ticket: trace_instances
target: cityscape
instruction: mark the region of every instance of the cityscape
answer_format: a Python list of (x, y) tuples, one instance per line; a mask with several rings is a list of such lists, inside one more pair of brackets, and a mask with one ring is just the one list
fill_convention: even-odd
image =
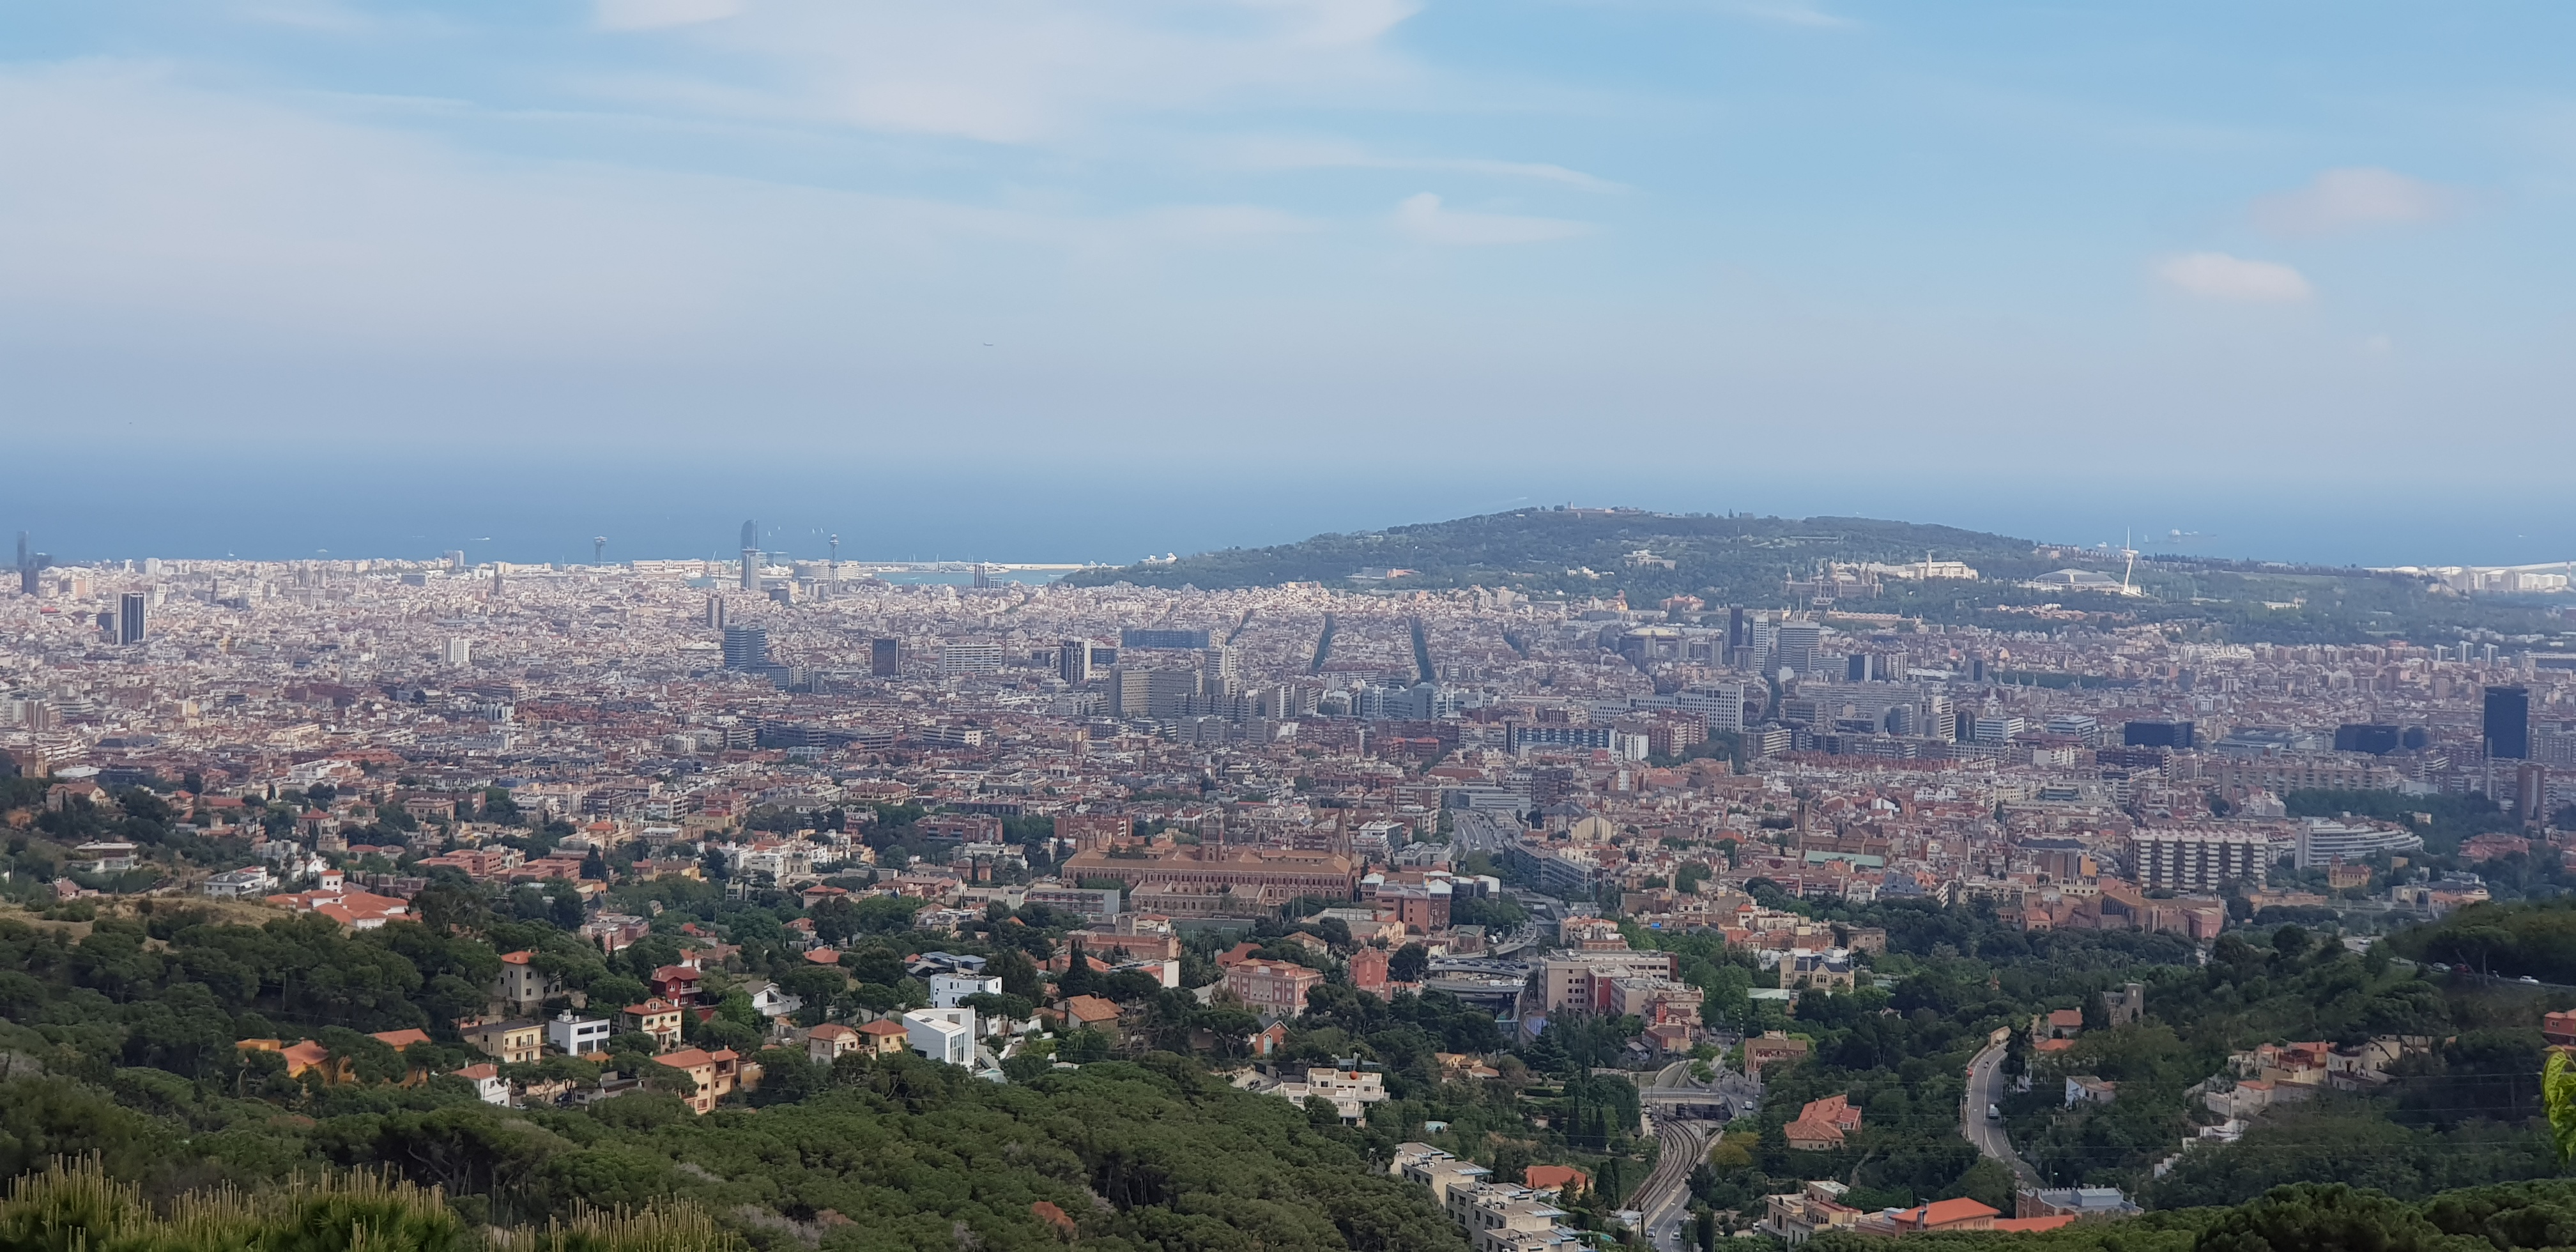
[[(2035, 1231), (2138, 1213), (2307, 1096), (2404, 1084), (2428, 1046), (2404, 1029), (2313, 1043), (2232, 1040), (2228, 1062), (2168, 1101), (2163, 1141), (2087, 1154), (2078, 1109), (2120, 1105), (2122, 1056), (2088, 1054), (2085, 1032), (2142, 1028), (2159, 1006), (2136, 961), (2194, 974), (2322, 928), (2325, 950), (2389, 977), (2391, 943), (2446, 971), (2440, 927), (2464, 910), (2555, 898), (2576, 868), (2576, 634), (2295, 644), (2214, 642), (2189, 620), (2139, 621), (2134, 553), (2012, 583), (2059, 599), (1953, 623), (1872, 608), (1893, 587), (1971, 589), (1996, 580), (1958, 558), (1789, 573), (1753, 604), (1420, 585), (1416, 570), (1208, 590), (1137, 585), (1175, 556), (1128, 567), (885, 563), (777, 556), (746, 521), (736, 557), (547, 565), (400, 559), (57, 561), (20, 539), (17, 592), (1, 606), (0, 772), (14, 779), (7, 900), (40, 928), (209, 908), (194, 925), (309, 917), (358, 944), (428, 925), (525, 945), (374, 1034), (246, 1036), (192, 1062), (320, 1096), (378, 1054), (499, 1109), (571, 1108), (667, 1090), (699, 1117), (799, 1097), (860, 1065), (911, 1056), (1005, 1088), (1109, 1058), (1197, 1054), (1216, 1080), (1330, 1124), (1401, 1136), (1382, 1171), (1423, 1191), (1479, 1252), (1589, 1244)], [(1947, 975), (1919, 929), (1939, 916), (1974, 916), (1982, 962), (2051, 951), (2089, 973), (2022, 976), (2042, 1010), (1991, 1029), (1950, 1104), (1811, 1094), (1825, 1023)], [(1549, 1163), (1400, 1109), (1488, 1083), (1507, 1091)], [(1919, 1154), (1949, 1121), (1951, 1189), (1824, 1166), (1871, 1142)], [(2380, 571), (2452, 595), (2563, 593), (2564, 572)], [(2489, 943), (2459, 995), (2570, 995), (2531, 973), (2500, 983)], [(1391, 1004), (1421, 1048), (1363, 1032)], [(1600, 1077), (1529, 1086), (1569, 1055)], [(1954, 1036), (1986, 1008), (1921, 1022)]]
[(2575, 6), (1831, 0), (230, 0), (12, 5), (0, 41), (0, 1252), (1886, 1252), (2576, 1252), (2576, 536), (2549, 472), (2573, 458)]

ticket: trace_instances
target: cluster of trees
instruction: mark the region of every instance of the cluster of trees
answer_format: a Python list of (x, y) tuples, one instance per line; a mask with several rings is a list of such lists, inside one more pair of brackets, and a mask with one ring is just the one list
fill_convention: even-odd
[[(2420, 1050), (2393, 1065), (2386, 1087), (2367, 1096), (2322, 1095), (2312, 1104), (2260, 1118), (2241, 1143), (2197, 1147), (2142, 1193), (2152, 1205), (2179, 1206), (2243, 1201), (2275, 1183), (2362, 1179), (2406, 1197), (2449, 1187), (2520, 1179), (2551, 1171), (2538, 1139), (2541, 999), (2525, 990), (2440, 983), (2375, 949), (2362, 955), (2292, 924), (2263, 935), (2231, 931), (2219, 938), (2205, 966), (2141, 968), (2149, 1017), (2116, 1030), (2103, 1029), (2098, 997), (2084, 1002), (2090, 1028), (2059, 1055), (2034, 1059), (2017, 1040), (2013, 1062), (2040, 1071), (2033, 1090), (2004, 1103), (2014, 1141), (2026, 1159), (2057, 1183), (2145, 1184), (2147, 1167), (2213, 1115), (2197, 1103), (2198, 1084), (2225, 1071), (2228, 1055), (2265, 1041), (2355, 1044), (2377, 1037), (2410, 1038)], [(2065, 1108), (2057, 1087), (2070, 1074), (2091, 1074), (2119, 1084), (2115, 1102)]]
[(580, 1211), (524, 1237), (480, 1237), (438, 1192), (386, 1174), (359, 1172), (322, 1176), (254, 1190), (219, 1189), (187, 1191), (157, 1205), (139, 1186), (113, 1178), (94, 1157), (54, 1163), (42, 1173), (22, 1177), (0, 1203), (0, 1246), (12, 1248), (82, 1248), (97, 1252), (229, 1252), (234, 1249), (367, 1248), (383, 1252), (447, 1252), (477, 1245), (501, 1252), (738, 1252), (745, 1244), (692, 1205), (662, 1205), (629, 1212)]
[[(805, 1080), (802, 1100), (696, 1118), (669, 1094), (632, 1094), (579, 1111), (499, 1109), (457, 1092), (399, 1089), (319, 1118), (280, 1123), (267, 1106), (176, 1079), (159, 1083), (157, 1110), (132, 1108), (120, 1075), (104, 1088), (63, 1076), (11, 1080), (0, 1093), (66, 1122), (87, 1122), (91, 1165), (24, 1178), (0, 1209), (0, 1246), (176, 1249), (262, 1247), (465, 1248), (485, 1223), (537, 1228), (536, 1245), (596, 1252), (716, 1252), (742, 1243), (702, 1214), (725, 1213), (760, 1243), (860, 1252), (926, 1247), (1055, 1248), (1068, 1239), (1106, 1249), (1236, 1249), (1256, 1230), (1263, 1248), (1462, 1251), (1463, 1237), (1420, 1191), (1367, 1166), (1354, 1131), (1316, 1127), (1295, 1105), (1234, 1091), (1168, 1054), (1049, 1073), (1005, 1087), (918, 1058), (852, 1058)], [(213, 1178), (241, 1189), (155, 1211), (126, 1180), (141, 1179), (154, 1191)], [(198, 1146), (211, 1137), (246, 1141), (220, 1157)], [(326, 1167), (343, 1173), (330, 1185), (291, 1184)], [(781, 1069), (804, 1063), (797, 1052), (770, 1053)]]
[[(673, 881), (649, 887), (665, 904), (654, 933), (610, 957), (546, 920), (515, 917), (504, 894), (442, 881), (420, 903), (437, 921), (351, 934), (316, 916), (234, 927), (164, 903), (81, 927), (0, 923), (0, 1175), (29, 1173), (57, 1157), (94, 1157), (109, 1175), (162, 1190), (212, 1181), (259, 1189), (319, 1168), (379, 1170), (442, 1192), (461, 1229), (548, 1222), (589, 1206), (635, 1206), (682, 1196), (761, 1244), (785, 1232), (832, 1252), (964, 1242), (989, 1248), (1052, 1246), (1068, 1234), (1107, 1247), (1234, 1247), (1248, 1228), (1276, 1248), (1455, 1248), (1461, 1237), (1420, 1191), (1368, 1169), (1408, 1128), (1381, 1118), (1360, 1129), (1219, 1083), (1189, 1049), (1235, 1054), (1260, 1023), (1245, 1012), (1076, 964), (1070, 990), (1126, 997), (1144, 1050), (1111, 1060), (1111, 1039), (1078, 1031), (1059, 1055), (1092, 1063), (1071, 1072), (1041, 1053), (1013, 1059), (1008, 1087), (908, 1056), (819, 1067), (793, 1048), (759, 1053), (769, 1077), (749, 1108), (693, 1117), (663, 1083), (581, 1109), (489, 1107), (449, 1072), (470, 1060), (451, 1023), (484, 1007), (502, 950), (532, 950), (541, 969), (601, 1007), (643, 996), (646, 976), (679, 957), (682, 926), (740, 945), (743, 960), (817, 1006), (898, 1006), (921, 996), (904, 963), (928, 938), (908, 932), (909, 911), (866, 902), (817, 910), (856, 940), (839, 969), (812, 967), (786, 945), (782, 913)], [(1399, 1090), (1436, 1090), (1435, 1051), (1497, 1048), (1493, 1019), (1444, 997), (1401, 997), (1391, 1005), (1338, 984), (1325, 988), (1290, 1049), (1300, 1058), (1364, 1054), (1390, 1064)], [(1005, 988), (985, 1009), (1024, 1016), (1047, 991), (1031, 951), (1053, 941), (1017, 917), (1001, 916), (981, 934), (939, 940), (940, 947), (984, 951)], [(670, 1079), (641, 1037), (620, 1036), (600, 1060), (551, 1057), (510, 1076), (594, 1079), (603, 1066)], [(737, 989), (687, 1030), (701, 1045), (759, 1049), (759, 1020)], [(236, 1039), (315, 1039), (329, 1062), (292, 1078), (277, 1053), (236, 1047)], [(408, 1027), (432, 1036), (400, 1052), (369, 1035)]]
[(2396, 954), (2422, 961), (2454, 965), (2483, 976), (2513, 978), (2527, 976), (2554, 984), (2576, 984), (2576, 895), (2550, 899), (2478, 904), (2460, 909), (2435, 924), (2411, 928), (2385, 941)]
[[(1629, 930), (1630, 944), (1676, 952), (1682, 978), (1705, 991), (1704, 1018), (1717, 1029), (1781, 1029), (1810, 1043), (1809, 1059), (1771, 1072), (1761, 1113), (1734, 1125), (1692, 1182), (1699, 1201), (1713, 1210), (1758, 1211), (1762, 1195), (1828, 1176), (1851, 1183), (1867, 1208), (1964, 1195), (2010, 1210), (2011, 1178), (1969, 1152), (1957, 1133), (1963, 1066), (1998, 1026), (2012, 1029), (2008, 1072), (2033, 1075), (2033, 1090), (2004, 1102), (2014, 1143), (2056, 1185), (2117, 1184), (2162, 1207), (2240, 1203), (2276, 1184), (2340, 1179), (2368, 1182), (2401, 1197), (2546, 1175), (2555, 1168), (2539, 1126), (2540, 1011), (2560, 1003), (2529, 987), (2437, 979), (2390, 957), (2387, 949), (2460, 954), (2482, 942), (2491, 959), (2545, 970), (2562, 940), (2576, 969), (2576, 908), (2547, 902), (2476, 909), (2362, 955), (2297, 925), (2224, 934), (2203, 964), (2187, 942), (2159, 934), (2077, 931), (2021, 933), (1982, 910), (1899, 900), (1860, 907), (1776, 897), (1777, 903), (1834, 923), (1885, 929), (1888, 951), (1862, 957), (1877, 985), (1846, 994), (1806, 993), (1790, 1016), (1771, 1002), (1748, 1001), (1754, 962), (1710, 937)], [(2351, 1043), (2388, 1035), (2411, 1036), (2425, 1048), (2397, 1065), (2386, 1089), (2367, 1096), (2329, 1097), (2259, 1122), (2241, 1145), (2198, 1147), (2152, 1186), (2149, 1171), (2206, 1120), (2197, 1086), (2225, 1069), (2228, 1055), (2265, 1041)], [(1863, 1110), (1863, 1127), (1834, 1152), (1792, 1152), (1780, 1131), (1808, 1101), (1839, 1093)], [(2080, 1009), (2086, 1029), (2066, 1052), (2034, 1054), (2026, 1028), (2037, 1013)], [(2146, 986), (2148, 1017), (2112, 1030), (2101, 995), (2134, 980)], [(2119, 1084), (2115, 1102), (2065, 1107), (2063, 1077), (2092, 1074)]]
[[(2338, 1181), (2278, 1186), (2236, 1206), (2178, 1210), (2115, 1223), (2081, 1222), (2040, 1234), (1965, 1232), (1909, 1236), (1908, 1243), (1935, 1252), (2264, 1252), (2371, 1248), (2381, 1252), (2532, 1252), (2576, 1246), (2576, 1180), (2554, 1179), (2456, 1189), (2410, 1203), (2368, 1187)], [(1847, 1234), (1825, 1234), (1806, 1245), (1818, 1252), (1857, 1252), (1882, 1246), (1880, 1241)]]

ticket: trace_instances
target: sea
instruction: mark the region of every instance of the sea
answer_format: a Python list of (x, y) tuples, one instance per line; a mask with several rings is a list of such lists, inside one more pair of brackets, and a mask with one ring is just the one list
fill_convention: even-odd
[(128, 456), (104, 463), (24, 465), (0, 493), (1, 544), (25, 530), (33, 547), (66, 562), (143, 558), (428, 558), (459, 549), (475, 561), (588, 563), (601, 537), (607, 560), (732, 556), (746, 519), (757, 524), (764, 550), (791, 559), (821, 559), (837, 534), (842, 560), (1129, 564), (1141, 559), (1557, 504), (1698, 513), (1870, 517), (1954, 526), (2046, 542), (2331, 565), (2526, 564), (2576, 559), (2576, 524), (2556, 502), (2508, 492), (2344, 483), (2280, 485), (2026, 481), (1785, 471), (1775, 466), (1709, 466), (1705, 473), (1448, 472), (1422, 463), (1323, 471), (1246, 465), (1122, 472), (1115, 464), (1010, 469), (967, 463), (889, 464), (826, 476), (785, 467), (517, 464), (504, 460), (442, 462), (216, 461)]

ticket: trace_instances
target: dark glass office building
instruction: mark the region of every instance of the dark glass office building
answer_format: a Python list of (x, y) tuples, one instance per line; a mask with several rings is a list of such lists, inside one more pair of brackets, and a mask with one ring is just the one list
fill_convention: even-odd
[(766, 630), (762, 628), (749, 626), (729, 626), (724, 630), (723, 647), (724, 667), (730, 670), (756, 670), (768, 665)]
[(2337, 728), (2334, 750), (2384, 755), (2397, 751), (2401, 742), (2401, 728), (2395, 725), (2381, 724), (2344, 724)]
[(2131, 747), (2148, 747), (2187, 750), (2195, 746), (2195, 723), (2188, 721), (2141, 721), (2126, 722), (2123, 727), (2123, 745)]
[(2522, 760), (2529, 758), (2529, 694), (2526, 686), (2490, 686), (2484, 691), (2483, 732), (2487, 758)]

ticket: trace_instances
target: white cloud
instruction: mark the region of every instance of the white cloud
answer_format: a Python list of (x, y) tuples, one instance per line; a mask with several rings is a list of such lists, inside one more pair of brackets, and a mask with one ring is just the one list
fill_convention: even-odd
[(369, 29), (370, 23), (367, 17), (334, 0), (266, 0), (240, 6), (235, 13), (246, 21), (311, 31), (342, 34), (355, 33)]
[[(721, 55), (702, 72), (672, 71), (660, 79), (599, 80), (593, 87), (621, 97), (752, 116), (823, 122), (880, 131), (945, 135), (1002, 143), (1032, 143), (1076, 132), (1100, 116), (1124, 110), (1198, 109), (1239, 100), (1287, 99), (1348, 105), (1361, 88), (1400, 81), (1408, 71), (1378, 43), (1419, 8), (1413, 0), (1046, 0), (772, 0), (740, 6), (730, 20), (689, 25), (678, 37)], [(712, 8), (719, 0), (601, 0), (603, 21), (609, 8), (654, 11)]]
[(1269, 137), (1232, 142), (1220, 159), (1239, 168), (1270, 171), (1325, 169), (1368, 169), (1456, 173), (1536, 181), (1601, 193), (1627, 191), (1624, 185), (1560, 165), (1479, 158), (1388, 156), (1340, 141)]
[(1146, 212), (1135, 221), (1149, 237), (1178, 241), (1205, 243), (1254, 240), (1315, 233), (1322, 224), (1299, 216), (1259, 206), (1231, 205), (1207, 205), (1203, 206), (1177, 206)]
[(2297, 270), (2279, 263), (2249, 260), (2214, 252), (2182, 254), (2165, 260), (2156, 271), (2163, 282), (2192, 295), (2206, 299), (2254, 303), (2292, 303), (2306, 301), (2314, 294), (2310, 283)]
[(599, 28), (609, 30), (643, 30), (695, 25), (735, 16), (744, 10), (744, 0), (594, 0), (594, 22)]
[(2168, 284), (2191, 295), (2207, 299), (2251, 303), (2298, 303), (2313, 297), (2313, 286), (2295, 269), (2285, 264), (2245, 259), (2214, 251), (2176, 255), (2164, 261), (2157, 269), (2158, 276)]
[(1814, 0), (1562, 0), (1567, 3), (1624, 7), (1658, 11), (1677, 11), (1716, 14), (1778, 25), (1823, 29), (1858, 28), (1862, 23), (1825, 10)]
[(851, 324), (894, 325), (960, 284), (981, 291), (1106, 283), (1121, 291), (1177, 248), (1241, 248), (1315, 232), (1317, 223), (1256, 205), (1185, 205), (1100, 213), (1030, 211), (596, 164), (482, 159), (409, 131), (375, 128), (190, 87), (158, 67), (95, 62), (48, 70), (0, 72), (0, 165), (15, 177), (0, 218), (0, 339), (88, 338), (137, 347), (164, 337), (209, 351), (266, 343), (401, 354), (501, 354), (563, 360), (630, 359), (668, 353), (766, 351), (804, 336), (846, 334)]
[(1746, 2), (1724, 4), (1721, 8), (1737, 15), (1777, 24), (1824, 28), (1846, 28), (1859, 24), (1849, 19), (1830, 13), (1805, 0), (1746, 0)]
[(1559, 219), (1450, 210), (1443, 206), (1440, 196), (1426, 191), (1401, 201), (1395, 213), (1396, 226), (1408, 236), (1425, 243), (1466, 246), (1520, 244), (1555, 241), (1591, 233), (1589, 224)]
[(2254, 224), (2269, 233), (2286, 236), (2312, 236), (2374, 226), (2417, 224), (2442, 220), (2457, 211), (2464, 198), (2456, 190), (2402, 175), (2383, 168), (2363, 167), (2326, 170), (2300, 190), (2258, 198), (2251, 207)]

